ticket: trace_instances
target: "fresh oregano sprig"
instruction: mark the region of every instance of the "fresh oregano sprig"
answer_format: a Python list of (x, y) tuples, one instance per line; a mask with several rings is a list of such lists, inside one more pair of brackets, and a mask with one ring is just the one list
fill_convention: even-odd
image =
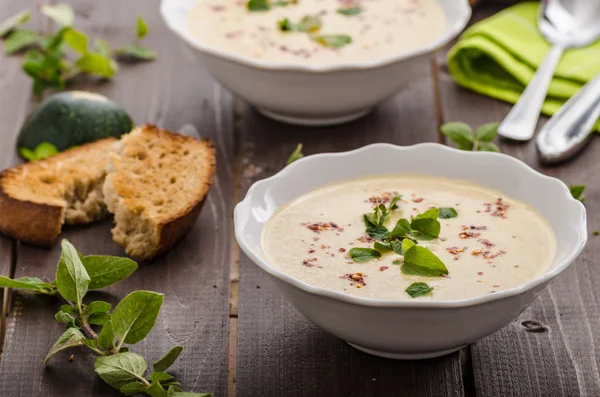
[[(73, 28), (75, 15), (70, 5), (66, 4), (44, 5), (40, 8), (41, 13), (52, 20), (59, 27), (52, 35), (42, 36), (33, 31), (21, 27), (32, 17), (30, 11), (23, 11), (9, 18), (0, 25), (0, 38), (4, 38), (4, 53), (10, 55), (28, 49), (24, 56), (22, 67), (25, 73), (33, 79), (33, 95), (40, 95), (47, 89), (64, 89), (67, 82), (80, 74), (87, 74), (109, 79), (113, 77), (118, 69), (115, 57), (143, 60), (150, 60), (155, 59), (156, 55), (154, 51), (140, 45), (140, 41), (148, 34), (148, 24), (139, 16), (137, 22), (135, 39), (133, 43), (113, 51), (105, 40), (97, 38), (92, 45), (88, 36), (84, 33)], [(68, 53), (67, 48), (70, 48), (75, 59)]]
[(468, 124), (461, 122), (449, 122), (441, 126), (441, 133), (457, 145), (460, 150), (473, 151), (480, 151), (501, 152), (500, 148), (492, 142), (497, 135), (497, 129), (499, 125), (497, 122), (487, 123), (480, 126), (474, 132)]
[[(55, 281), (49, 282), (33, 277), (23, 277), (16, 280), (0, 276), (0, 287), (12, 288), (21, 293), (54, 295), (62, 299), (65, 303), (55, 315), (56, 320), (66, 324), (67, 328), (50, 349), (45, 360), (45, 365), (58, 352), (75, 347), (85, 346), (98, 355), (94, 363), (94, 370), (106, 383), (127, 395), (131, 395), (144, 393), (153, 397), (210, 397), (211, 393), (184, 393), (172, 376), (166, 372), (175, 362), (183, 350), (183, 346), (175, 346), (153, 365), (153, 370), (147, 375), (148, 366), (144, 357), (130, 351), (126, 345), (134, 345), (146, 338), (155, 325), (164, 298), (163, 294), (149, 291), (135, 291), (126, 296), (111, 312), (112, 304), (102, 301), (93, 301), (85, 304), (84, 298), (89, 290), (100, 289), (116, 283), (130, 276), (137, 268), (137, 264), (132, 259), (109, 256), (83, 256), (66, 240), (62, 240), (62, 251), (57, 268)], [(92, 326), (102, 326), (99, 334)]]

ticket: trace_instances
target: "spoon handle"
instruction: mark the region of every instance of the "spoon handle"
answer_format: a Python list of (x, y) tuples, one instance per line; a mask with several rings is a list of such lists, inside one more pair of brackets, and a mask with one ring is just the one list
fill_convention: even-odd
[(600, 116), (600, 75), (585, 85), (580, 91), (565, 103), (559, 110), (543, 127), (537, 137), (537, 146), (540, 154), (541, 160), (547, 163), (554, 163), (566, 160), (579, 151), (587, 141), (590, 132)]
[(533, 137), (542, 106), (546, 97), (549, 86), (556, 68), (564, 51), (563, 47), (558, 45), (554, 45), (547, 54), (534, 76), (527, 86), (520, 98), (500, 125), (497, 132), (503, 137), (522, 141), (527, 141)]

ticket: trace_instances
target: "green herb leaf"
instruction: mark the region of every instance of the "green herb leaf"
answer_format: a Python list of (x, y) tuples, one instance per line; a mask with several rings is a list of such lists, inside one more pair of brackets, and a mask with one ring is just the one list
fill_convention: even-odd
[(42, 5), (41, 12), (59, 25), (68, 27), (73, 25), (74, 18), (74, 13), (72, 8), (70, 5), (63, 3), (53, 5)]
[[(441, 229), (441, 225), (437, 219), (430, 218), (417, 218), (412, 221), (410, 226), (413, 229), (410, 235), (418, 239), (423, 240), (430, 240), (434, 239), (438, 237)], [(437, 210), (436, 213), (437, 216)]]
[(321, 35), (314, 37), (314, 41), (326, 47), (337, 49), (341, 48), (352, 43), (352, 39), (350, 36), (343, 34), (339, 34), (337, 35)]
[(79, 313), (78, 312), (76, 308), (72, 306), (68, 305), (63, 305), (60, 307), (60, 311), (66, 313), (75, 315)]
[(423, 282), (415, 282), (410, 285), (405, 291), (413, 298), (415, 298), (431, 294), (433, 292), (433, 288), (431, 287), (427, 284)]
[(391, 245), (391, 243), (380, 242), (376, 242), (374, 243), (374, 247), (378, 252), (392, 251), (393, 249)]
[(390, 235), (390, 233), (386, 227), (384, 226), (378, 226), (374, 227), (370, 227), (366, 229), (366, 233), (371, 237), (377, 240), (383, 240), (387, 239)]
[(62, 252), (59, 261), (56, 276), (56, 285), (60, 294), (66, 299), (76, 303), (77, 305), (81, 305), (83, 296), (87, 293), (90, 280), (89, 276), (80, 259), (75, 247), (64, 238), (61, 243), (62, 247)]
[(31, 45), (36, 43), (38, 40), (38, 35), (34, 31), (28, 30), (14, 30), (6, 39), (4, 43), (4, 54), (10, 55), (15, 53)]
[(268, 1), (269, 0), (249, 0), (247, 3), (247, 7), (249, 11), (256, 12), (267, 11), (270, 9), (270, 5)]
[(397, 202), (402, 199), (402, 195), (398, 195), (393, 197), (388, 207), (388, 210), (394, 210), (398, 208)]
[(408, 238), (407, 238), (402, 241), (402, 251), (403, 251), (402, 255), (411, 248), (415, 246), (416, 245), (415, 242)]
[(453, 142), (458, 145), (458, 148), (462, 150), (473, 150), (473, 132), (471, 128), (468, 124), (460, 122), (451, 122), (445, 124), (441, 126), (441, 132)]
[(457, 211), (453, 208), (449, 207), (441, 207), (443, 208), (439, 208), (439, 219), (449, 219), (457, 217), (458, 215)]
[(104, 288), (120, 281), (130, 276), (136, 270), (138, 266), (136, 262), (128, 258), (111, 256), (97, 256), (92, 255), (88, 256), (80, 256), (82, 263), (86, 270), (91, 280), (89, 284), (91, 290)]
[(145, 389), (145, 393), (152, 397), (168, 397), (167, 391), (163, 389), (162, 385), (158, 382), (153, 382), (150, 386)]
[(497, 152), (501, 152), (500, 148), (495, 144), (491, 142), (480, 142), (477, 147), (478, 151)]
[(94, 314), (89, 315), (87, 319), (88, 323), (94, 325), (105, 325), (111, 319), (111, 315), (107, 313), (92, 313)]
[(64, 312), (62, 311), (60, 311), (55, 314), (55, 319), (60, 323), (68, 323), (72, 321), (74, 319), (72, 315)]
[(117, 51), (118, 55), (133, 58), (138, 60), (149, 61), (156, 59), (156, 52), (146, 47), (140, 45), (132, 44), (131, 45), (127, 45)]
[(390, 238), (399, 238), (404, 237), (411, 231), (411, 227), (408, 220), (403, 218), (398, 220), (394, 228), (391, 232), (390, 234)]
[(321, 18), (318, 15), (316, 16), (307, 15), (302, 18), (299, 23), (292, 23), (286, 18), (279, 21), (278, 24), (281, 31), (290, 31), (297, 32), (312, 33), (316, 32), (321, 28), (322, 24)]
[(110, 58), (111, 56), (111, 50), (110, 46), (107, 41), (104, 40), (99, 38), (95, 38), (94, 45), (96, 52), (105, 57)]
[(148, 34), (149, 30), (148, 26), (145, 20), (140, 16), (138, 16), (136, 22), (136, 35), (138, 39), (142, 39)]
[(53, 294), (53, 285), (45, 282), (38, 278), (32, 277), (24, 277), (16, 279), (11, 279), (0, 275), (0, 287), (16, 289), (20, 290), (23, 292), (38, 294)]
[(439, 209), (437, 208), (432, 208), (420, 214), (416, 215), (415, 219), (437, 219), (439, 216)]
[(583, 203), (585, 199), (584, 191), (586, 187), (585, 185), (570, 185), (569, 188), (572, 197), (579, 201)]
[(381, 257), (381, 254), (377, 251), (373, 249), (367, 248), (355, 248), (350, 249), (349, 253), (350, 257), (354, 262), (361, 263), (367, 262)]
[(303, 147), (302, 143), (298, 143), (297, 147), (296, 148), (292, 153), (286, 162), (286, 165), (288, 165), (304, 157), (304, 156), (302, 152)]
[(173, 379), (173, 376), (163, 372), (155, 372), (150, 375), (149, 380), (163, 383)]
[(75, 63), (75, 66), (81, 71), (90, 74), (92, 74), (109, 79), (113, 77), (118, 68), (116, 64), (113, 60), (95, 52), (88, 52), (80, 57)]
[(361, 10), (362, 9), (358, 6), (353, 6), (351, 7), (347, 7), (338, 9), (337, 12), (337, 13), (348, 16), (354, 16), (360, 14)]
[(404, 255), (404, 252), (402, 248), (402, 242), (399, 240), (395, 240), (391, 242), (390, 245), (392, 249), (395, 253), (400, 255)]
[(102, 349), (108, 350), (113, 348), (113, 344), (115, 336), (112, 325), (112, 321), (107, 321), (104, 325), (101, 331), (98, 335), (98, 340), (97, 338), (98, 346)]
[(497, 135), (497, 130), (499, 126), (499, 122), (494, 122), (488, 123), (482, 125), (478, 127), (475, 133), (475, 139), (480, 142), (491, 142)]
[(88, 43), (88, 38), (85, 34), (74, 29), (68, 29), (64, 34), (64, 41), (75, 51), (84, 55), (87, 51)]
[(132, 353), (120, 353), (113, 355), (97, 357), (94, 363), (94, 370), (106, 383), (115, 388), (119, 389), (125, 385), (134, 381), (143, 379), (143, 375), (147, 368), (147, 364), (145, 360), (142, 356)]
[(448, 270), (442, 261), (426, 247), (416, 245), (406, 250), (404, 257), (404, 264), (402, 265), (401, 270), (404, 274), (428, 277), (438, 277), (444, 274), (448, 274)]
[(127, 383), (120, 388), (120, 390), (123, 394), (127, 396), (139, 394), (143, 393), (146, 388), (146, 387), (139, 382), (135, 382)]
[(177, 359), (183, 350), (183, 346), (178, 345), (173, 347), (160, 359), (153, 365), (153, 370), (156, 372), (163, 372), (170, 368)]
[(84, 313), (89, 316), (90, 315), (96, 313), (107, 313), (111, 308), (111, 304), (107, 302), (101, 301), (94, 301), (90, 303), (89, 303), (85, 309)]
[(297, 4), (298, 0), (279, 0), (271, 3), (271, 6), (274, 7), (283, 7), (288, 6), (293, 4)]
[(74, 328), (68, 328), (52, 347), (48, 353), (43, 364), (47, 365), (48, 361), (52, 356), (58, 352), (66, 349), (72, 347), (80, 346), (84, 344), (85, 336), (78, 329)]
[(134, 344), (144, 339), (153, 327), (158, 316), (164, 298), (163, 294), (147, 291), (135, 291), (124, 298), (115, 308), (112, 315), (112, 323), (115, 334), (120, 341), (130, 344)]
[(31, 15), (31, 11), (22, 11), (17, 14), (10, 17), (4, 21), (0, 25), (0, 38), (2, 38), (19, 26), (25, 23), (30, 19)]

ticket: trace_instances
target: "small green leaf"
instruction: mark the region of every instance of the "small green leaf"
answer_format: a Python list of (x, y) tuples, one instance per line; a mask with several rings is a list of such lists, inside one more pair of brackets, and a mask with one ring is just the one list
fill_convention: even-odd
[(378, 252), (392, 251), (393, 249), (391, 245), (391, 243), (380, 242), (376, 242), (374, 243), (374, 247)]
[(74, 13), (72, 8), (70, 5), (63, 3), (53, 5), (42, 5), (41, 9), (40, 9), (43, 14), (50, 18), (59, 25), (67, 27), (72, 26), (74, 19)]
[(444, 274), (448, 274), (448, 270), (442, 261), (432, 252), (428, 248), (415, 245), (407, 250), (406, 251), (404, 257), (404, 263), (401, 268), (401, 270), (404, 274), (428, 277), (438, 277)]
[(48, 361), (52, 356), (58, 352), (66, 349), (72, 347), (80, 346), (84, 344), (85, 336), (78, 329), (74, 328), (68, 328), (52, 347), (48, 353), (44, 362), (47, 366)]
[(475, 140), (482, 142), (491, 142), (497, 135), (497, 131), (499, 124), (498, 122), (494, 122), (488, 123), (482, 125), (478, 127), (475, 133)]
[(62, 311), (60, 311), (55, 314), (55, 319), (60, 323), (67, 323), (71, 322), (74, 318), (71, 314), (66, 313)]
[(34, 31), (28, 30), (14, 30), (6, 39), (4, 43), (4, 54), (10, 55), (15, 53), (31, 45), (36, 43), (38, 40), (38, 35)]
[(478, 146), (478, 151), (495, 152), (501, 152), (500, 148), (495, 144), (491, 142), (480, 142)]
[(2, 38), (19, 26), (25, 23), (30, 19), (31, 15), (31, 11), (22, 11), (17, 14), (10, 17), (4, 21), (0, 25), (0, 38)]
[(113, 77), (118, 68), (116, 64), (113, 60), (95, 52), (88, 52), (83, 55), (75, 62), (75, 66), (81, 71), (90, 74), (92, 74), (109, 79)]
[(172, 375), (162, 372), (155, 372), (150, 375), (149, 380), (163, 383), (168, 381), (174, 378)]
[(402, 199), (402, 195), (397, 195), (393, 197), (388, 207), (388, 210), (394, 210), (398, 208), (397, 202)]
[(146, 387), (139, 382), (135, 381), (135, 382), (128, 383), (124, 385), (120, 388), (120, 390), (123, 394), (127, 396), (139, 394), (143, 393)]
[(104, 325), (101, 331), (98, 335), (98, 339), (97, 340), (99, 348), (107, 350), (112, 349), (115, 335), (112, 326), (112, 322), (108, 320)]
[(96, 38), (94, 42), (94, 47), (96, 51), (96, 52), (105, 57), (110, 58), (111, 56), (111, 50), (110, 46), (107, 41), (104, 40), (99, 38)]
[(97, 342), (94, 340), (90, 339), (86, 339), (83, 341), (84, 345), (85, 345), (89, 347), (94, 349), (97, 348)]
[(378, 226), (374, 227), (369, 227), (366, 229), (366, 233), (371, 237), (377, 240), (382, 240), (386, 239), (390, 236), (390, 232), (388, 230), (385, 226)]
[(136, 59), (141, 60), (148, 61), (156, 59), (156, 52), (148, 48), (139, 45), (131, 44), (132, 45), (127, 45), (117, 51), (120, 56), (130, 57)]
[(398, 238), (406, 236), (406, 234), (410, 232), (411, 231), (411, 227), (407, 219), (401, 219), (398, 220), (393, 230), (391, 231), (390, 236), (392, 238)]
[(168, 397), (168, 394), (166, 390), (164, 390), (160, 383), (161, 382), (153, 381), (150, 386), (145, 389), (145, 393), (152, 397)]
[(315, 37), (314, 40), (318, 43), (326, 47), (337, 49), (341, 48), (352, 43), (352, 39), (350, 36), (343, 34), (336, 35), (320, 35)]
[(362, 9), (358, 6), (353, 6), (351, 7), (347, 7), (338, 9), (337, 12), (338, 13), (347, 16), (354, 16), (360, 14), (361, 10)]
[(104, 325), (111, 319), (111, 315), (107, 313), (94, 313), (90, 315), (89, 315), (87, 319), (88, 323), (94, 325)]
[(138, 16), (136, 22), (136, 35), (138, 39), (142, 39), (148, 34), (149, 30), (148, 26), (145, 20), (140, 16)]
[(270, 7), (268, 0), (249, 0), (247, 3), (247, 7), (249, 11), (256, 12), (269, 11)]
[(586, 187), (585, 185), (570, 185), (569, 188), (572, 197), (579, 201), (583, 203), (585, 199), (584, 191)]
[(395, 240), (391, 242), (390, 245), (392, 249), (396, 254), (403, 255), (404, 253), (404, 251), (402, 249), (402, 242), (399, 240)]
[(423, 282), (415, 282), (410, 285), (405, 291), (413, 298), (415, 298), (431, 294), (433, 292), (433, 288), (431, 287), (427, 284)]
[(453, 142), (458, 145), (458, 148), (462, 150), (473, 150), (473, 133), (471, 128), (468, 124), (460, 122), (451, 122), (445, 124), (441, 126), (441, 130), (442, 134), (449, 138)]
[(101, 301), (94, 301), (90, 303), (86, 306), (85, 313), (88, 316), (95, 313), (107, 313), (111, 308), (111, 304), (107, 302)]
[(83, 297), (87, 292), (90, 279), (83, 265), (75, 248), (64, 238), (61, 243), (62, 247), (62, 252), (60, 257), (56, 275), (56, 285), (60, 294), (66, 299), (80, 305)]
[(432, 208), (420, 214), (416, 215), (415, 219), (437, 219), (439, 216), (439, 209), (437, 208)]
[(177, 359), (183, 350), (183, 346), (178, 345), (173, 347), (160, 359), (153, 365), (153, 370), (156, 372), (163, 372), (170, 368)]
[(87, 256), (80, 256), (82, 263), (86, 270), (91, 280), (89, 286), (90, 290), (101, 289), (116, 283), (130, 276), (136, 270), (138, 266), (136, 262), (128, 258), (112, 256), (100, 256), (91, 255)]
[(417, 218), (412, 221), (410, 226), (413, 230), (410, 235), (418, 239), (425, 240), (429, 240), (434, 239), (438, 237), (441, 229), (441, 225), (437, 219), (427, 218)]
[(45, 282), (38, 278), (32, 277), (23, 277), (16, 279), (11, 279), (0, 275), (0, 287), (22, 290), (25, 292), (47, 294), (53, 293), (53, 285)]
[(449, 219), (457, 217), (458, 215), (457, 211), (453, 208), (449, 207), (441, 207), (443, 208), (439, 208), (439, 219)]
[(415, 246), (416, 244), (411, 239), (407, 238), (402, 241), (402, 248), (403, 254), (411, 248)]
[(299, 143), (286, 162), (286, 166), (298, 160), (304, 156), (302, 152), (303, 147), (302, 143)]
[(290, 31), (297, 32), (312, 33), (316, 32), (321, 29), (322, 23), (321, 19), (318, 15), (314, 16), (308, 15), (302, 18), (299, 23), (291, 23), (288, 18), (284, 18), (278, 22), (279, 28), (280, 30), (285, 32)]
[(381, 254), (377, 251), (373, 249), (367, 248), (355, 248), (350, 249), (349, 253), (350, 257), (354, 262), (361, 263), (367, 262), (381, 257)]
[(64, 37), (64, 41), (75, 51), (82, 54), (86, 54), (88, 47), (88, 38), (85, 34), (74, 29), (70, 29), (65, 32)]
[(164, 298), (163, 294), (147, 291), (135, 291), (124, 298), (115, 308), (112, 315), (112, 323), (115, 334), (120, 341), (130, 344), (134, 344), (145, 338), (152, 329), (158, 316)]
[(119, 389), (127, 384), (140, 379), (143, 375), (147, 368), (147, 364), (145, 360), (142, 356), (132, 353), (120, 353), (113, 355), (97, 357), (94, 363), (94, 370), (106, 383), (115, 388)]
[(76, 308), (72, 306), (68, 305), (63, 305), (60, 307), (60, 311), (65, 313), (70, 314), (77, 315), (78, 313)]

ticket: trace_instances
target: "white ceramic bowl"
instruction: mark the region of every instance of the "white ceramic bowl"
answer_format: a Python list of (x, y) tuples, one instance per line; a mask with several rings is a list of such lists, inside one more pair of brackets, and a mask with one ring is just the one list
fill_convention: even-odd
[[(445, 355), (497, 331), (516, 318), (551, 281), (568, 267), (582, 251), (587, 239), (585, 207), (570, 195), (569, 189), (560, 180), (542, 175), (517, 159), (501, 154), (485, 152), (466, 152), (431, 143), (405, 147), (383, 144), (370, 145), (350, 152), (313, 155), (297, 161), (270, 178), (255, 183), (234, 210), (235, 235), (240, 246), (255, 264), (268, 273), (287, 299), (307, 318), (325, 330), (363, 351), (386, 358), (419, 359)], [(501, 191), (510, 197), (532, 205), (549, 221), (557, 237), (557, 254), (552, 266), (544, 275), (518, 287), (488, 295), (455, 301), (433, 301), (425, 300), (403, 301), (368, 299), (310, 285), (284, 273), (267, 262), (261, 244), (262, 231), (269, 217), (280, 207), (294, 198), (328, 183), (371, 175), (382, 174), (384, 170), (390, 173), (416, 172), (469, 181)]]
[(208, 72), (227, 89), (256, 107), (267, 116), (286, 122), (307, 125), (317, 125), (336, 124), (357, 118), (367, 113), (371, 108), (429, 72), (428, 59), (435, 50), (445, 45), (462, 31), (470, 19), (471, 11), (467, 0), (438, 0), (445, 11), (448, 22), (443, 36), (429, 45), (406, 52), (391, 54), (387, 58), (371, 61), (330, 66), (324, 65), (307, 65), (267, 62), (245, 56), (236, 55), (208, 46), (192, 36), (187, 27), (186, 14), (197, 0), (162, 0), (161, 13), (170, 29), (198, 51)]

